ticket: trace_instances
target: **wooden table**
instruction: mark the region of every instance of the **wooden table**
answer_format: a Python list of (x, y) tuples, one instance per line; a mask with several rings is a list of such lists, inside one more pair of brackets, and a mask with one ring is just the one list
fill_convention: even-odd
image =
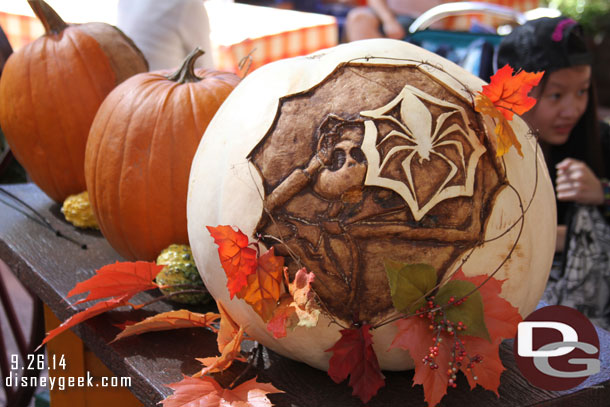
[[(34, 185), (2, 186), (26, 202), (63, 233), (87, 245), (87, 250), (56, 236), (49, 230), (25, 215), (31, 212), (0, 195), (0, 257), (23, 283), (39, 296), (62, 321), (80, 309), (64, 299), (68, 291), (78, 282), (91, 277), (96, 269), (121, 259), (99, 233), (78, 231), (64, 221), (59, 208)], [(75, 331), (87, 347), (117, 376), (128, 376), (132, 378), (131, 392), (146, 406), (153, 406), (172, 393), (164, 384), (180, 381), (183, 374), (193, 374), (201, 367), (195, 358), (210, 356), (216, 353), (215, 335), (203, 329), (190, 329), (151, 333), (107, 344), (120, 331), (114, 324), (174, 308), (170, 303), (159, 302), (138, 312), (117, 310), (97, 317), (77, 327)], [(499, 399), (494, 394), (479, 387), (470, 392), (464, 376), (460, 375), (457, 389), (451, 389), (442, 402), (442, 406), (607, 406), (610, 399), (610, 333), (600, 330), (602, 372), (590, 377), (579, 388), (566, 392), (551, 392), (532, 387), (517, 371), (509, 342), (501, 346), (501, 356), (507, 370), (502, 374)], [(351, 389), (345, 384), (335, 384), (326, 373), (265, 350), (253, 374), (257, 374), (260, 381), (271, 382), (286, 393), (269, 395), (270, 400), (277, 406), (316, 407), (336, 407), (361, 406), (359, 400), (351, 396)], [(424, 406), (421, 386), (412, 387), (412, 372), (385, 372), (386, 384), (368, 406)], [(135, 297), (136, 302), (145, 302), (156, 294), (144, 293)], [(243, 365), (232, 369), (222, 380), (230, 380)], [(115, 406), (126, 405), (117, 399)], [(61, 336), (50, 343), (63, 340)], [(78, 403), (72, 401), (71, 406), (77, 407)], [(68, 357), (67, 364), (73, 363)]]

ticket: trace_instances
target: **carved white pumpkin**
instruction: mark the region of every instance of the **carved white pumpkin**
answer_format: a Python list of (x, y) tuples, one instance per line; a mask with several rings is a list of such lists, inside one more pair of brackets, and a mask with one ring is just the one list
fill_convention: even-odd
[[(190, 243), (199, 270), (209, 291), (251, 336), (280, 354), (326, 370), (331, 353), (325, 352), (340, 339), (339, 326), (329, 323), (329, 317), (349, 325), (355, 320), (375, 323), (393, 312), (383, 260), (433, 264), (441, 278), (462, 265), (465, 275), (489, 274), (499, 268), (496, 278), (505, 280), (501, 295), (527, 316), (538, 303), (549, 273), (555, 245), (555, 199), (544, 161), (526, 124), (517, 117), (511, 123), (522, 146), (523, 158), (513, 148), (500, 159), (496, 157), (492, 121), (473, 111), (473, 97), (485, 83), (451, 62), (407, 43), (391, 40), (370, 40), (342, 45), (309, 56), (279, 61), (260, 68), (246, 77), (227, 99), (209, 125), (196, 154), (191, 171), (187, 211)], [(284, 338), (274, 339), (262, 320), (243, 299), (229, 299), (226, 276), (219, 262), (217, 247), (205, 226), (233, 225), (254, 240), (256, 234), (262, 235), (262, 247), (275, 246), (277, 252), (285, 255), (292, 274), (302, 264), (317, 275), (313, 287), (327, 311), (314, 328), (298, 327)], [(413, 367), (407, 351), (387, 350), (396, 332), (392, 324), (373, 330), (374, 347), (382, 369), (400, 370)]]

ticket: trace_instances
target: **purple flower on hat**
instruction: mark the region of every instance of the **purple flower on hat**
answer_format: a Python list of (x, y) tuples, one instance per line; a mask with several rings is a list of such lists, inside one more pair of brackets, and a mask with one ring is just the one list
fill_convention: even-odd
[(578, 23), (576, 21), (570, 18), (566, 18), (558, 22), (558, 23), (553, 32), (551, 37), (553, 41), (558, 42), (560, 42), (563, 38), (563, 33), (566, 28), (573, 25)]

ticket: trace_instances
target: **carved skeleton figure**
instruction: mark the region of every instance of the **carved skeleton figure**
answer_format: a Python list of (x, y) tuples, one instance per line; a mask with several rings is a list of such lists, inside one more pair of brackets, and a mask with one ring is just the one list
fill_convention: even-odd
[(340, 199), (343, 194), (350, 190), (362, 188), (367, 170), (366, 158), (361, 148), (363, 134), (361, 126), (351, 124), (347, 123), (336, 130), (339, 134), (339, 141), (335, 144), (328, 146), (329, 151), (326, 165), (321, 169), (314, 184), (313, 189), (317, 194), (326, 199), (333, 200)]
[[(442, 275), (460, 254), (479, 239), (488, 201), (499, 187), (499, 173), (476, 134), (476, 113), (470, 111), (468, 102), (446, 91), (415, 68), (406, 67), (404, 71), (353, 65), (338, 71), (310, 91), (282, 98), (274, 126), (250, 155), (253, 163), (263, 177), (265, 191), (264, 212), (256, 229), (267, 244), (275, 246), (278, 254), (293, 257), (287, 264), (291, 274), (303, 266), (317, 274), (314, 288), (330, 313), (346, 320), (369, 320), (393, 309), (390, 296), (370, 294), (388, 287), (383, 260), (431, 264)], [(311, 100), (333, 100), (338, 89), (351, 96), (324, 106), (316, 106)], [(409, 73), (418, 85), (428, 84), (438, 97), (407, 83)], [(379, 86), (386, 78), (392, 78), (391, 85)], [(360, 99), (353, 95), (367, 95)]]

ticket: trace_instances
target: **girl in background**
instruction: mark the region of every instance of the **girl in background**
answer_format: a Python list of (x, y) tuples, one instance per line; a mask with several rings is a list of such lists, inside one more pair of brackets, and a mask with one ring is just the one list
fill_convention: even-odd
[(572, 19), (558, 17), (537, 19), (517, 27), (502, 40), (498, 52), (498, 68), (508, 64), (516, 70), (521, 69), (531, 72), (545, 71), (541, 83), (529, 94), (537, 99), (537, 105), (523, 116), (538, 137), (556, 193), (558, 214), (557, 256), (543, 300), (550, 304), (561, 304), (578, 309), (599, 325), (606, 328), (610, 327), (610, 208), (610, 127), (598, 119), (595, 92), (592, 80), (592, 56), (587, 47), (580, 25)]

